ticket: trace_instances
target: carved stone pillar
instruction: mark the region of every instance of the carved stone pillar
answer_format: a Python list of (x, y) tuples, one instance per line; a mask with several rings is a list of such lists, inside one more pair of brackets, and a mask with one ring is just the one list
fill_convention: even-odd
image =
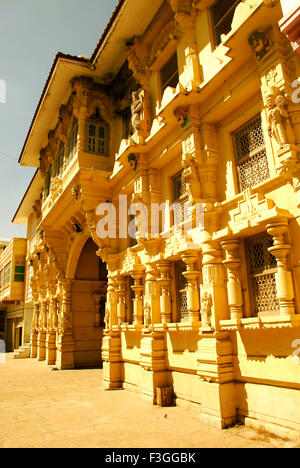
[(103, 338), (102, 343), (103, 375), (104, 386), (106, 390), (112, 390), (122, 388), (121, 345), (121, 339), (119, 330), (116, 330), (116, 326), (121, 324), (125, 319), (125, 299), (126, 295), (125, 286), (125, 279), (121, 277), (114, 278), (111, 273), (112, 269), (109, 267), (107, 292), (106, 315), (106, 327)]
[(34, 300), (33, 307), (33, 319), (32, 323), (31, 342), (31, 358), (37, 358), (38, 350), (38, 332), (39, 314), (40, 306), (37, 300)]
[(119, 326), (126, 321), (126, 279), (120, 276), (116, 278), (117, 290), (116, 288), (117, 298), (117, 310), (118, 324)]
[(218, 137), (217, 135), (216, 126), (210, 123), (204, 122), (201, 126), (201, 166), (199, 170), (202, 194), (202, 199), (209, 203), (215, 203), (217, 200), (217, 170), (219, 159)]
[(74, 350), (75, 352), (74, 339), (72, 333), (72, 323), (71, 300), (71, 295), (72, 279), (64, 279), (62, 282), (62, 298), (61, 309), (60, 326), (58, 338), (57, 343), (57, 358), (56, 365), (61, 369), (74, 369)]
[(139, 269), (132, 272), (131, 275), (134, 280), (134, 285), (131, 287), (135, 294), (135, 297), (133, 301), (134, 317), (134, 324), (137, 325), (142, 325), (143, 323), (143, 290), (144, 288), (142, 283), (143, 273), (143, 269)]
[(74, 80), (73, 87), (76, 92), (76, 96), (74, 102), (74, 114), (78, 120), (78, 135), (77, 146), (78, 152), (85, 151), (85, 128), (86, 120), (88, 116), (88, 96), (91, 85), (90, 79), (81, 77)]
[(93, 293), (92, 296), (92, 300), (94, 304), (95, 308), (95, 318), (94, 327), (98, 329), (99, 328), (103, 328), (105, 327), (104, 318), (104, 309), (103, 304), (105, 296), (103, 294), (97, 293)]
[(164, 324), (172, 322), (172, 314), (171, 297), (170, 288), (171, 284), (170, 271), (171, 266), (170, 262), (166, 261), (162, 261), (157, 264), (157, 267), (160, 273), (160, 278), (157, 280), (161, 288), (160, 304), (162, 323)]
[(204, 218), (204, 226), (202, 251), (203, 255), (202, 261), (203, 269), (203, 284), (201, 288), (201, 304), (202, 302), (201, 313), (202, 325), (219, 330), (219, 321), (228, 319), (228, 309), (227, 290), (225, 282), (225, 273), (223, 263), (223, 251), (218, 241), (212, 241), (213, 233), (217, 231), (217, 221), (218, 215), (217, 211), (208, 205), (205, 209)]
[(56, 339), (57, 317), (57, 301), (54, 295), (54, 289), (56, 289), (56, 284), (54, 288), (50, 286), (51, 296), (49, 303), (49, 317), (48, 330), (46, 342), (46, 360), (48, 365), (54, 365), (56, 361)]
[(199, 87), (202, 81), (200, 67), (199, 56), (197, 52), (197, 46), (195, 30), (195, 21), (198, 13), (193, 8), (192, 1), (185, 1), (183, 6), (180, 2), (174, 2), (170, 1), (171, 7), (175, 14), (175, 19), (179, 27), (183, 34), (185, 57), (185, 71), (182, 83), (185, 88), (190, 91)]
[(274, 242), (274, 246), (269, 248), (269, 252), (276, 258), (278, 270), (276, 274), (276, 282), (277, 296), (279, 301), (280, 311), (281, 315), (291, 315), (295, 314), (294, 293), (292, 274), (288, 267), (287, 261), (287, 257), (291, 248), (288, 239), (288, 221), (285, 219), (279, 219), (267, 225), (267, 231), (273, 238)]
[(236, 320), (243, 318), (243, 298), (241, 280), (241, 261), (239, 257), (239, 253), (240, 241), (237, 239), (230, 239), (221, 243), (222, 246), (226, 254), (226, 260), (223, 261), (223, 263), (227, 269), (227, 273), (228, 279), (227, 285), (228, 299), (231, 317), (231, 319)]
[(189, 313), (189, 320), (191, 323), (199, 321), (199, 312), (200, 306), (199, 295), (198, 280), (200, 273), (199, 271), (195, 270), (195, 263), (197, 262), (198, 256), (197, 251), (190, 251), (183, 254), (182, 257), (183, 262), (187, 265), (187, 271), (183, 273), (184, 277), (186, 278), (188, 283), (186, 292), (187, 298), (187, 305)]
[[(148, 304), (150, 309), (149, 314), (150, 312), (150, 324), (161, 323), (160, 304), (160, 295), (158, 279), (159, 278), (159, 274), (158, 270), (154, 268), (151, 264), (147, 264), (146, 267), (145, 290), (145, 305), (144, 310)], [(145, 318), (144, 322), (146, 327), (148, 321), (146, 311), (145, 313)]]
[(47, 301), (43, 300), (41, 303), (40, 308), (40, 320), (39, 327), (38, 340), (37, 347), (38, 345), (38, 350), (37, 357), (39, 361), (44, 361), (46, 358), (46, 345), (47, 323), (47, 305), (48, 307)]
[(117, 287), (114, 279), (109, 272), (108, 276), (107, 297), (106, 309), (109, 317), (109, 323), (107, 327), (105, 328), (109, 328), (118, 324), (117, 297)]

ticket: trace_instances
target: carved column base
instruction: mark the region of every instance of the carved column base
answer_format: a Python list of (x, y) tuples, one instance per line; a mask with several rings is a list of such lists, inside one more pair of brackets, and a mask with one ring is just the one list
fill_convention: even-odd
[(38, 352), (38, 333), (37, 331), (33, 331), (31, 334), (30, 344), (31, 346), (31, 352), (30, 357), (33, 358), (37, 358)]
[(142, 398), (154, 404), (157, 404), (157, 387), (164, 387), (168, 386), (168, 383), (165, 358), (166, 352), (165, 338), (164, 333), (152, 332), (148, 332), (144, 331), (141, 342), (140, 361), (140, 365), (143, 369), (141, 383), (142, 381)]
[(44, 361), (46, 358), (46, 331), (40, 331), (38, 334), (37, 349), (38, 349), (37, 353), (37, 357), (39, 361)]
[(56, 361), (56, 365), (60, 370), (74, 369), (75, 365), (74, 357), (74, 353), (75, 349), (74, 340), (71, 332), (64, 332), (66, 333), (58, 335), (57, 346)]
[(104, 335), (102, 345), (103, 372), (103, 376), (104, 386), (105, 390), (109, 390), (122, 389), (123, 387), (122, 371), (121, 352), (121, 341), (120, 334), (112, 332)]
[(202, 410), (201, 419), (203, 423), (220, 428), (224, 428), (234, 424), (237, 420), (237, 416), (235, 400), (235, 395), (236, 387), (234, 382), (235, 378), (233, 364), (232, 348), (230, 340), (226, 333), (215, 333), (213, 334), (202, 334), (198, 346), (198, 364), (197, 373), (200, 379), (199, 386), (199, 391), (201, 394), (201, 406)]
[(46, 359), (47, 365), (54, 365), (56, 362), (56, 331), (52, 331), (47, 334), (46, 345)]

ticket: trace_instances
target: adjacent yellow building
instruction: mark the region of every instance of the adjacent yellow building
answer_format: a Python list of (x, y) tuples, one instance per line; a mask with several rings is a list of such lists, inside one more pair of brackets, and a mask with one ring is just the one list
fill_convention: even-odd
[(121, 0), (91, 58), (57, 55), (42, 95), (20, 157), (20, 165), (37, 167), (37, 171), (16, 213), (14, 222), (28, 225), (27, 285), (25, 303), (33, 302), (31, 357), (63, 369), (102, 365), (106, 389), (126, 388), (135, 391), (154, 404), (191, 404), (204, 421), (222, 428), (239, 421), (284, 436), (298, 436), (300, 429), (300, 246), (299, 241), (300, 217), (300, 124), (299, 93), (300, 59), (278, 26), (283, 14), (280, 2), (267, 0), (142, 0)]
[(32, 311), (32, 305), (24, 306), (24, 298), (26, 274), (25, 268), (27, 251), (27, 240), (22, 238), (15, 238), (8, 242), (0, 242), (0, 334), (6, 345), (6, 350), (11, 352), (17, 349), (19, 349), (22, 345), (30, 344)]

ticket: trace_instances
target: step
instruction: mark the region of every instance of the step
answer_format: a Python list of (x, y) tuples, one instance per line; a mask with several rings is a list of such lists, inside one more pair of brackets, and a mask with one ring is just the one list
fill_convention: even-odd
[(14, 359), (26, 359), (30, 357), (30, 344), (27, 343), (25, 344), (14, 351)]

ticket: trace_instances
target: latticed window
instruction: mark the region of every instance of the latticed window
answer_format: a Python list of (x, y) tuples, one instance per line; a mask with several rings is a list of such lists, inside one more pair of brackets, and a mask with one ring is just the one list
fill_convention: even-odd
[(211, 9), (212, 19), (214, 30), (216, 43), (218, 46), (221, 42), (221, 37), (224, 33), (226, 35), (230, 32), (235, 10), (238, 4), (241, 3), (241, 0), (218, 0)]
[(103, 156), (109, 156), (109, 128), (105, 121), (103, 120), (101, 116), (98, 108), (97, 108), (94, 115), (88, 120), (87, 125), (87, 143), (86, 148), (88, 152), (96, 154)]
[(239, 179), (240, 190), (242, 191), (250, 187), (252, 187), (262, 182), (270, 177), (269, 167), (267, 157), (264, 137), (260, 115), (258, 115), (233, 133), (233, 139), (235, 151), (235, 155)]
[(166, 88), (170, 86), (171, 87), (176, 88), (177, 84), (178, 84), (179, 80), (178, 66), (177, 53), (175, 52), (165, 65), (162, 67), (161, 72), (161, 85), (162, 95)]
[(57, 157), (54, 164), (54, 177), (58, 176), (63, 170), (64, 161), (65, 147), (63, 142), (61, 142), (59, 148), (58, 152)]
[(172, 177), (173, 200), (174, 214), (174, 224), (179, 224), (188, 219), (189, 217), (188, 203), (189, 199), (185, 180), (183, 177), (183, 171), (181, 171)]
[(73, 159), (76, 153), (77, 149), (78, 128), (78, 121), (75, 117), (73, 120), (71, 129), (69, 137), (67, 144), (67, 151), (66, 158), (67, 162), (68, 162)]
[(177, 314), (178, 320), (180, 320), (188, 317), (187, 297), (186, 292), (187, 285), (187, 281), (183, 274), (186, 270), (186, 267), (183, 261), (178, 261), (174, 263), (175, 281), (176, 292), (177, 306)]
[(277, 263), (275, 257), (267, 250), (273, 246), (273, 242), (272, 237), (267, 234), (257, 235), (245, 241), (246, 256), (248, 261), (248, 268), (250, 284), (252, 308), (253, 315), (267, 315), (279, 313), (279, 303), (277, 297), (275, 274), (277, 271)]

